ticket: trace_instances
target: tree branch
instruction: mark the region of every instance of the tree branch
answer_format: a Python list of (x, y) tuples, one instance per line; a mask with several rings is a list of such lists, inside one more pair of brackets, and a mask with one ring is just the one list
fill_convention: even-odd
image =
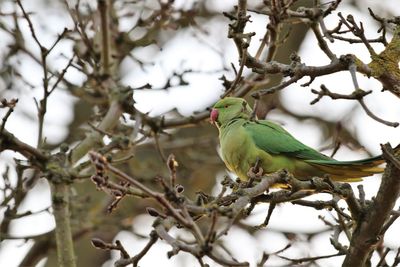
[[(370, 253), (383, 238), (382, 228), (385, 222), (387, 221), (400, 194), (400, 169), (388, 159), (386, 170), (383, 175), (380, 187), (375, 199), (373, 201), (362, 214), (357, 222), (356, 228), (353, 234), (347, 254), (343, 263), (343, 267), (365, 266)], [(384, 158), (387, 153), (390, 157), (394, 156), (398, 161), (400, 158), (400, 150), (392, 152), (391, 146), (387, 144), (382, 146), (384, 153)]]

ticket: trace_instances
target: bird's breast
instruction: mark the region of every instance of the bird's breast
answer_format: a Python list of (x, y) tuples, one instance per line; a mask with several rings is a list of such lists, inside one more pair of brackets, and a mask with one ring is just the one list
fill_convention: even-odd
[(220, 132), (220, 136), (221, 154), (224, 161), (228, 169), (236, 173), (241, 179), (246, 180), (247, 178), (247, 173), (252, 165), (254, 165), (256, 160), (258, 156), (257, 154), (258, 150), (255, 145), (251, 137), (241, 125), (231, 125), (231, 127), (224, 129)]

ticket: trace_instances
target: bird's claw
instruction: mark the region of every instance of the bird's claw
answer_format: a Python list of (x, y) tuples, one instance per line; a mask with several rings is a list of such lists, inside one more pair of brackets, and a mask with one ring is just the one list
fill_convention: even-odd
[(262, 168), (260, 167), (259, 166), (256, 170), (255, 167), (251, 167), (247, 174), (248, 176), (249, 177), (255, 179), (253, 178), (258, 178), (262, 177), (262, 176), (264, 172)]

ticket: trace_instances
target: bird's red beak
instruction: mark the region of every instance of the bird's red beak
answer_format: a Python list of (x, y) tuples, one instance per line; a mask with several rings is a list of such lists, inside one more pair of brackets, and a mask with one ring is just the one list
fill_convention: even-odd
[(210, 119), (211, 123), (215, 124), (216, 121), (218, 117), (218, 110), (213, 108), (212, 110), (211, 108)]

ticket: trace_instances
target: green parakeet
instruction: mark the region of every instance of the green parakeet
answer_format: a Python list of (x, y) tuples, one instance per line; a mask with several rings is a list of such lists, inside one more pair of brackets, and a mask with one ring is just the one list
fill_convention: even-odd
[(211, 122), (215, 124), (219, 131), (219, 137), (222, 157), (228, 169), (237, 174), (243, 181), (248, 179), (247, 173), (254, 165), (259, 158), (260, 166), (265, 173), (272, 173), (285, 168), (297, 178), (304, 180), (309, 179), (314, 176), (322, 176), (328, 173), (333, 180), (347, 182), (360, 181), (362, 177), (369, 176), (383, 171), (383, 168), (377, 167), (384, 162), (381, 156), (352, 161), (339, 161), (322, 154), (315, 150), (305, 145), (296, 139), (282, 127), (272, 122), (265, 120), (250, 120), (252, 109), (244, 99), (231, 97), (227, 97), (217, 102), (211, 111), (210, 116)]

